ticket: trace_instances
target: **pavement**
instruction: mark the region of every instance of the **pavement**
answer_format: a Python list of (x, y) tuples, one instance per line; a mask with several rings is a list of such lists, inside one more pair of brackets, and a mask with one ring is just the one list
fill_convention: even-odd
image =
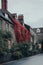
[(7, 63), (1, 64), (4, 65), (43, 65), (43, 54), (38, 54), (40, 55), (37, 55), (25, 58), (18, 60), (12, 61)]

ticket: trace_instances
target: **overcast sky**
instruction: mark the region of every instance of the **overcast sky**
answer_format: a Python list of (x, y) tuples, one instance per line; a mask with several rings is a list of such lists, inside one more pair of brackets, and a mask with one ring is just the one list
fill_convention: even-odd
[[(33, 28), (34, 27), (43, 27), (43, 0), (8, 0), (8, 10), (12, 13), (17, 13), (17, 15), (22, 14), (24, 15), (24, 22), (29, 25)], [(1, 4), (1, 3), (0, 2), (0, 4)]]

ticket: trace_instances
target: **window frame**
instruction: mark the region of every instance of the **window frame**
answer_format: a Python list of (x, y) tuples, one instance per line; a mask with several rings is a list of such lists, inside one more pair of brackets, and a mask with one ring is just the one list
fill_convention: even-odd
[(9, 24), (6, 20), (5, 22), (5, 30), (8, 31), (9, 31)]

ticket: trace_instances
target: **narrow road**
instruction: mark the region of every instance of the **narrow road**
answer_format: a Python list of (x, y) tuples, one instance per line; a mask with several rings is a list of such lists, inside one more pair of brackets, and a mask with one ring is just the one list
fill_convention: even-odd
[(40, 55), (37, 55), (30, 57), (19, 60), (17, 60), (10, 62), (3, 64), (4, 65), (43, 65), (43, 54), (38, 54)]

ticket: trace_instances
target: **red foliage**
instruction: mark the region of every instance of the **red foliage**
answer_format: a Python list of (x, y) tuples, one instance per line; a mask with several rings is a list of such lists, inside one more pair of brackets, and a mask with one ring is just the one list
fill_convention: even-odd
[(14, 23), (14, 30), (17, 42), (21, 42), (24, 41), (29, 42), (30, 40), (30, 32), (24, 27), (18, 22), (20, 21), (18, 21), (12, 17), (12, 19)]

